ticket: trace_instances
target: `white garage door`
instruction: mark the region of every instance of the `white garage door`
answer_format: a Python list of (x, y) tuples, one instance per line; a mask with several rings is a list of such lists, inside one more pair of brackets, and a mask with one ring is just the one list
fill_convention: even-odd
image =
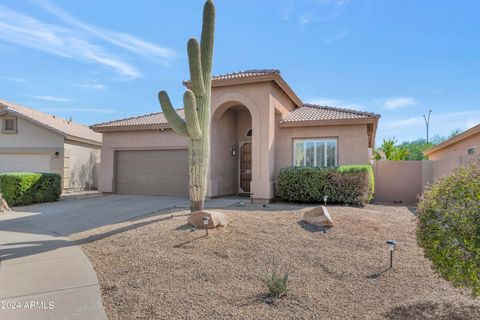
[(46, 154), (0, 154), (0, 173), (11, 172), (51, 172), (50, 167), (50, 155)]
[(188, 196), (188, 175), (187, 150), (143, 150), (141, 151), (118, 151), (116, 163), (116, 192), (122, 194), (161, 195)]

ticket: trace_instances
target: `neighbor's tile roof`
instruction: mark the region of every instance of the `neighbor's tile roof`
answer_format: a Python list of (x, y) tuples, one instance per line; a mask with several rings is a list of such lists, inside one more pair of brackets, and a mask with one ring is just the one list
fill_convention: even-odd
[[(168, 123), (163, 113), (158, 111), (157, 113), (153, 113), (144, 115), (116, 120), (108, 122), (96, 124), (90, 127), (95, 128), (117, 127), (132, 126), (153, 125), (166, 124)], [(184, 118), (184, 111), (185, 110), (181, 109), (176, 110), (180, 117)]]
[(299, 108), (295, 109), (288, 114), (281, 122), (297, 122), (306, 121), (329, 120), (343, 120), (358, 119), (374, 117), (378, 117), (380, 116), (377, 114), (349, 109), (315, 105), (313, 104), (305, 104)]
[(88, 140), (99, 143), (102, 141), (102, 135), (93, 131), (87, 126), (83, 125), (40, 111), (0, 99), (0, 112), (8, 112), (15, 114), (56, 132), (69, 138), (78, 138)]

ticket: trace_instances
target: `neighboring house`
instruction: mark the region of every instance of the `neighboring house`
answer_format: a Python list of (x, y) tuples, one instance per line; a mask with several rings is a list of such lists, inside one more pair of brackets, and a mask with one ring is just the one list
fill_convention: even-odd
[(99, 164), (102, 141), (101, 134), (95, 132), (86, 126), (45, 113), (0, 99), (0, 119), (1, 123), (0, 142), (0, 172), (22, 172), (20, 171), (60, 173), (64, 181), (63, 185), (65, 189), (72, 189), (76, 190), (91, 189), (96, 188), (95, 171)]
[(425, 151), (424, 153), (428, 158), (434, 162), (433, 171), (433, 178), (436, 179), (448, 173), (453, 169), (461, 165), (466, 164), (472, 160), (480, 158), (480, 124), (479, 124)]
[[(252, 193), (254, 199), (268, 201), (274, 197), (274, 183), (279, 169), (290, 166), (317, 166), (322, 167), (349, 164), (369, 164), (369, 148), (373, 148), (379, 115), (361, 111), (305, 104), (301, 101), (276, 70), (253, 70), (212, 77), (211, 132), (211, 150), (208, 197)], [(154, 113), (146, 115), (93, 125), (92, 129), (103, 134), (103, 143), (99, 187), (100, 191), (132, 194), (188, 195), (187, 145), (188, 140), (175, 134), (171, 129), (162, 113)], [(178, 110), (179, 116), (184, 117), (183, 110)]]

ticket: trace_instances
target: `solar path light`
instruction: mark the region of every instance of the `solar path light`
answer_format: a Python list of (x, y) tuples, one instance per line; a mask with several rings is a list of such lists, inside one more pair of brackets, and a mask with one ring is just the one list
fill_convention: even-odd
[(210, 218), (207, 216), (206, 216), (202, 218), (203, 222), (203, 224), (205, 227), (206, 233), (207, 238), (208, 236), (208, 226)]
[(395, 240), (387, 240), (386, 242), (388, 246), (388, 248), (390, 252), (390, 267), (388, 268), (392, 269), (393, 267), (393, 251), (396, 249), (397, 243)]

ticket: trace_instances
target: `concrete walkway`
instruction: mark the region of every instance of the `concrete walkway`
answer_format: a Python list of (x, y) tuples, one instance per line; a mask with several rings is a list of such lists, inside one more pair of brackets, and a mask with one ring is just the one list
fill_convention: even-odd
[[(15, 212), (0, 215), (0, 319), (107, 319), (102, 304), (98, 279), (88, 259), (80, 248), (67, 238), (71, 235), (98, 227), (137, 218), (175, 207), (182, 208), (188, 207), (188, 199), (181, 197), (132, 196), (120, 195), (105, 195), (88, 198), (63, 200), (59, 202), (15, 208)], [(217, 199), (207, 202), (207, 207), (223, 208), (236, 204), (240, 199)]]

